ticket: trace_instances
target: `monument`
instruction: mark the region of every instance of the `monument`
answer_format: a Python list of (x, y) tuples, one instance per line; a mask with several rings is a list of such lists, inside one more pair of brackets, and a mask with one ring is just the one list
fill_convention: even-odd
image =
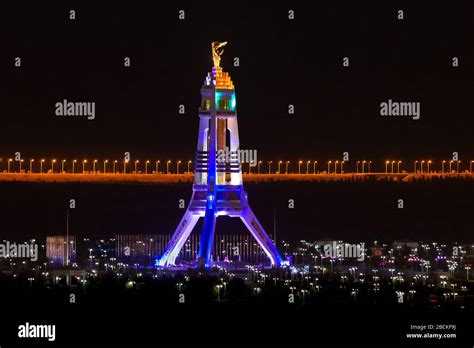
[[(223, 48), (228, 42), (213, 42), (211, 46), (214, 66), (206, 78), (201, 90), (202, 101), (199, 111), (199, 128), (195, 167), (195, 174), (192, 197), (185, 213), (164, 252), (157, 264), (164, 267), (174, 265), (180, 251), (200, 217), (205, 218), (199, 246), (198, 263), (199, 268), (211, 268), (213, 264), (212, 249), (216, 225), (216, 221), (219, 216), (239, 217), (268, 257), (273, 267), (279, 267), (284, 261), (282, 257), (249, 206), (247, 194), (243, 187), (241, 164), (239, 157), (239, 137), (237, 120), (236, 101), (234, 85), (228, 73), (224, 72), (220, 64)], [(219, 151), (229, 151), (229, 155), (225, 161), (218, 161), (215, 154)]]

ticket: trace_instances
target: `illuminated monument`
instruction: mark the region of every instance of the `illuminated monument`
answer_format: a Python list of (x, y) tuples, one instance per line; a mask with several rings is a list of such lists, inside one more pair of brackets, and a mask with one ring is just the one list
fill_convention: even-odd
[[(217, 217), (224, 215), (232, 217), (239, 217), (270, 259), (272, 266), (279, 266), (284, 262), (280, 254), (250, 208), (243, 186), (241, 167), (238, 153), (239, 145), (235, 92), (233, 83), (228, 73), (224, 72), (220, 66), (220, 62), (223, 48), (227, 43), (212, 42), (212, 53), (214, 65), (211, 73), (209, 73), (201, 89), (202, 102), (199, 111), (200, 122), (195, 167), (195, 176), (191, 201), (185, 213), (162, 256), (158, 262), (159, 267), (173, 265), (180, 251), (200, 217), (204, 217), (204, 223), (200, 243), (198, 257), (198, 268), (212, 268), (212, 248)], [(229, 151), (226, 161), (217, 160), (216, 155), (218, 151)]]

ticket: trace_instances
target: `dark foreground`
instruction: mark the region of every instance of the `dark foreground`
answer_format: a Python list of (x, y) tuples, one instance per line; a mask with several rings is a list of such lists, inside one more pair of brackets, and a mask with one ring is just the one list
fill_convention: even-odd
[[(43, 339), (18, 339), (18, 326), (27, 322), (37, 324), (56, 324), (56, 343), (67, 344), (99, 344), (126, 345), (179, 343), (190, 344), (228, 344), (232, 343), (259, 344), (315, 344), (319, 343), (344, 344), (370, 343), (379, 345), (386, 344), (463, 344), (471, 343), (474, 326), (472, 304), (462, 305), (454, 304), (432, 305), (422, 297), (409, 303), (399, 304), (391, 292), (382, 290), (378, 296), (356, 299), (334, 287), (329, 291), (295, 296), (295, 303), (288, 303), (288, 292), (284, 287), (264, 286), (258, 295), (240, 278), (235, 278), (228, 283), (225, 295), (218, 296), (213, 289), (217, 279), (212, 277), (172, 278), (140, 282), (127, 286), (126, 280), (118, 281), (111, 277), (105, 276), (97, 279), (95, 286), (67, 288), (61, 285), (45, 287), (26, 287), (27, 280), (17, 280), (21, 283), (17, 287), (9, 280), (2, 279), (0, 303), (3, 313), (1, 320), (1, 347), (13, 344), (51, 343)], [(407, 334), (429, 332), (413, 329), (411, 325), (424, 326), (433, 325), (432, 333), (455, 333), (457, 338), (407, 338)], [(187, 284), (180, 290), (176, 285), (178, 280)], [(70, 303), (71, 293), (76, 296), (75, 303)], [(184, 303), (180, 303), (180, 294), (184, 294)], [(450, 325), (450, 330), (441, 325)]]

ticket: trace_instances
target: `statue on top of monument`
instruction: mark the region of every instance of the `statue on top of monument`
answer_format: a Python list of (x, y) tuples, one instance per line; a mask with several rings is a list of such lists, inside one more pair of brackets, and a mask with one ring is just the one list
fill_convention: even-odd
[(228, 41), (222, 42), (215, 41), (211, 43), (212, 49), (212, 54), (214, 65), (214, 67), (219, 67), (220, 65), (220, 63), (221, 57), (224, 51), (222, 47), (226, 45)]

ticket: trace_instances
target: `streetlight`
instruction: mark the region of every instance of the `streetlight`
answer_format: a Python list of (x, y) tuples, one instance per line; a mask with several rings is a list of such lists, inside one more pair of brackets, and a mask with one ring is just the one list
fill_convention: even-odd
[(430, 171), (430, 164), (433, 162), (430, 160), (428, 160), (427, 165), (427, 172), (429, 175)]
[(45, 159), (41, 159), (40, 166), (40, 171), (41, 175), (43, 172), (43, 164), (45, 161)]
[(72, 171), (73, 175), (75, 171), (75, 165), (77, 162), (76, 158), (75, 160), (74, 158), (72, 167)]
[(335, 166), (334, 167), (335, 169), (334, 174), (337, 174), (337, 164), (339, 163), (338, 159), (336, 162), (335, 160)]
[(53, 159), (51, 162), (51, 170), (53, 174), (54, 172), (54, 164), (56, 163), (56, 159)]
[(328, 166), (328, 174), (330, 174), (330, 165), (332, 162), (333, 161), (329, 161), (327, 162)]
[(104, 159), (103, 166), (103, 173), (106, 174), (106, 166), (108, 162), (107, 158), (105, 161)]
[(452, 171), (452, 166), (453, 160), (450, 160), (449, 165), (449, 172), (451, 175)]
[(391, 162), (387, 160), (385, 164), (386, 164), (385, 168), (385, 172), (387, 175), (388, 171), (388, 164)]
[(20, 159), (19, 164), (19, 173), (21, 173), (22, 169), (22, 163), (25, 161), (22, 159)]
[[(365, 166), (366, 160), (363, 160), (362, 163), (362, 174), (364, 174), (365, 168)], [(369, 173), (370, 171), (370, 163), (369, 165)]]
[(134, 169), (136, 170), (134, 172), (136, 173), (134, 174), (138, 174), (137, 170), (137, 166), (139, 162), (139, 160), (137, 160), (133, 163), (135, 163)]
[(372, 172), (371, 171), (371, 167), (372, 161), (369, 161), (368, 164), (368, 173)]
[(271, 174), (271, 167), (272, 161), (268, 161), (268, 174)]
[(425, 160), (422, 160), (420, 166), (420, 173), (423, 174), (423, 165), (425, 162)]
[(316, 174), (316, 166), (318, 162), (319, 161), (314, 161), (313, 164), (313, 174)]
[(446, 161), (444, 159), (442, 162), (442, 172), (444, 175), (444, 169)]
[[(188, 160), (187, 165), (187, 173), (190, 174), (190, 166), (192, 162), (191, 160)], [(249, 165), (249, 174), (250, 172), (250, 163)]]
[(400, 173), (400, 164), (403, 162), (399, 160), (397, 163), (397, 173)]
[(179, 167), (181, 163), (181, 160), (180, 160), (178, 161), (177, 162), (177, 174), (179, 174)]
[(216, 286), (217, 290), (217, 301), (219, 302), (221, 301), (220, 296), (220, 290), (222, 287), (222, 285), (218, 285)]
[(288, 174), (288, 169), (290, 161), (287, 161), (286, 164), (286, 168), (285, 173)]
[(359, 171), (359, 165), (360, 161), (357, 161), (356, 164), (356, 173), (360, 172)]
[(415, 175), (417, 171), (417, 165), (418, 161), (414, 161), (414, 171)]
[(30, 173), (32, 173), (32, 164), (34, 161), (34, 159), (30, 159)]
[(82, 172), (84, 175), (85, 171), (85, 164), (87, 163), (87, 159), (84, 159), (82, 162), (83, 166), (82, 167)]
[(64, 158), (61, 162), (61, 173), (64, 173), (64, 166), (66, 161)]
[(298, 174), (301, 174), (301, 165), (303, 162), (301, 159), (298, 163)]
[(96, 158), (93, 162), (93, 172), (95, 175), (96, 171), (96, 164), (98, 161)]
[(394, 171), (394, 165), (396, 161), (392, 161), (391, 164), (391, 172), (393, 175)]
[(126, 174), (126, 166), (129, 161), (128, 159), (124, 159), (123, 174)]
[(159, 172), (159, 168), (160, 160), (157, 160), (155, 163), (156, 170), (156, 174), (160, 173)]
[(167, 164), (166, 171), (168, 175), (169, 173), (169, 165), (171, 162), (171, 160), (169, 160), (165, 163)]
[(472, 165), (474, 162), (472, 159), (470, 162), (470, 172), (472, 175)]
[(151, 162), (148, 160), (146, 160), (145, 165), (145, 174), (148, 174), (148, 164)]
[(257, 173), (260, 174), (260, 166), (261, 168), (262, 161), (258, 161), (258, 165), (257, 168), (258, 166), (257, 170), (258, 168)]
[(346, 161), (341, 161), (341, 174), (343, 174), (343, 166), (345, 162)]
[(282, 160), (278, 161), (278, 173), (281, 174), (281, 167), (282, 161), (280, 161)]
[(115, 160), (113, 162), (113, 174), (117, 173), (116, 172), (116, 165), (118, 162), (119, 161)]
[(307, 161), (306, 165), (307, 163), (306, 170), (306, 174), (309, 174), (309, 166), (311, 162), (312, 161)]
[(460, 167), (459, 169), (461, 161), (459, 160), (457, 160), (457, 173), (459, 173)]
[(11, 162), (14, 160), (10, 158), (9, 160), (8, 158), (8, 161), (7, 172), (10, 173), (10, 168)]

